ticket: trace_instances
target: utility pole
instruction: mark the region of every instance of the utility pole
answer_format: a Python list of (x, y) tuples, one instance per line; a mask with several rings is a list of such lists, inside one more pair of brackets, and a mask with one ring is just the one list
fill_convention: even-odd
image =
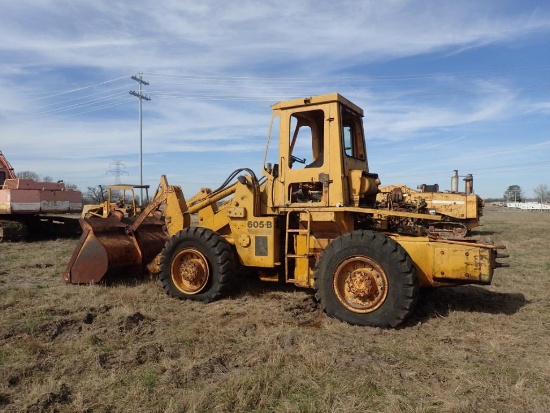
[[(150, 101), (152, 99), (147, 96), (142, 94), (142, 85), (149, 85), (149, 82), (142, 79), (142, 74), (141, 72), (136, 75), (131, 76), (131, 79), (139, 83), (139, 92), (132, 91), (128, 92), (132, 95), (138, 97), (139, 101), (139, 154), (140, 176), (140, 185), (143, 185), (142, 160), (142, 100)], [(140, 202), (143, 206), (143, 190), (144, 189), (140, 188)]]
[(510, 202), (510, 198), (513, 192), (514, 198), (514, 208), (517, 208), (517, 196), (519, 191), (517, 189), (513, 189), (508, 191), (507, 192), (508, 202)]

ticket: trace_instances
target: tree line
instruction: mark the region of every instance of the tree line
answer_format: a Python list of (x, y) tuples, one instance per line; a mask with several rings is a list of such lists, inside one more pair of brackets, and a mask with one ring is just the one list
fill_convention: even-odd
[[(522, 202), (526, 200), (522, 188), (518, 185), (510, 185), (506, 190), (503, 195), (503, 199), (508, 202)], [(533, 189), (536, 198), (539, 202), (543, 203), (547, 201), (550, 195), (550, 191), (547, 184), (540, 184)]]
[[(46, 175), (42, 176), (37, 173), (33, 171), (22, 171), (16, 173), (17, 178), (24, 179), (31, 179), (38, 182), (54, 182), (54, 179), (50, 176)], [(64, 182), (66, 189), (78, 190), (77, 185), (66, 182)], [(56, 182), (63, 182), (62, 180)]]

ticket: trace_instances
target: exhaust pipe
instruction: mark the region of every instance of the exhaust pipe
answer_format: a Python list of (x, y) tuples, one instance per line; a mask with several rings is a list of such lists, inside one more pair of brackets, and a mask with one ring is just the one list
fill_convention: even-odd
[(459, 177), (458, 174), (458, 170), (454, 170), (454, 174), (451, 178), (451, 192), (458, 192), (458, 181)]
[(465, 183), (465, 191), (466, 195), (470, 195), (473, 194), (473, 176), (472, 174), (468, 174), (464, 179)]

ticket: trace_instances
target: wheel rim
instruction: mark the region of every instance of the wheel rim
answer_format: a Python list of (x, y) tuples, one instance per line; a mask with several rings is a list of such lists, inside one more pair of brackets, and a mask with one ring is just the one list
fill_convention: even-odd
[(333, 284), (334, 290), (339, 301), (349, 310), (358, 313), (367, 313), (372, 312), (379, 308), (384, 302), (387, 296), (388, 290), (388, 279), (385, 272), (377, 262), (365, 256), (351, 257), (341, 262), (334, 273)]
[(204, 255), (196, 249), (192, 248), (187, 248), (179, 251), (173, 258), (171, 264), (171, 277), (174, 284), (179, 290), (185, 294), (192, 295), (196, 294), (203, 290), (209, 280), (210, 274), (208, 263)]

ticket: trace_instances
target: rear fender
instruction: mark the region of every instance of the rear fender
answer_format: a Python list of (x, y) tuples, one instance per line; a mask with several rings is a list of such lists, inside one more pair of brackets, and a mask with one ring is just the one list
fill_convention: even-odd
[(478, 284), (487, 285), (491, 283), (495, 268), (509, 265), (497, 262), (497, 258), (504, 258), (508, 256), (497, 252), (506, 247), (480, 243), (473, 241), (453, 241), (438, 237), (412, 237), (391, 235), (409, 254), (416, 268), (420, 286), (435, 287), (456, 284)]

